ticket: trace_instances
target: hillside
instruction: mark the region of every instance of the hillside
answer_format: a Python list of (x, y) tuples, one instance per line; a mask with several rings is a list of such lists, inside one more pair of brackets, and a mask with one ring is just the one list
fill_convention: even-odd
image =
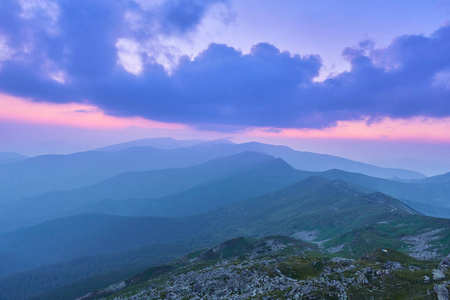
[[(439, 295), (445, 295), (450, 282), (444, 280), (450, 276), (450, 256), (440, 261), (422, 262), (390, 248), (373, 250), (355, 259), (337, 257), (321, 253), (316, 246), (283, 236), (268, 236), (258, 240), (243, 238), (232, 239), (210, 249), (196, 251), (168, 264), (149, 269), (125, 280), (111, 285), (102, 290), (85, 294), (81, 299), (85, 300), (106, 297), (117, 299), (134, 299), (133, 297), (157, 299), (193, 298), (197, 297), (230, 299), (267, 298), (287, 299), (291, 298), (326, 299), (411, 299), (415, 298), (426, 299), (434, 299)], [(70, 290), (41, 294), (38, 299), (70, 295)]]
[(208, 213), (203, 216), (215, 231), (225, 227), (227, 231), (234, 229), (238, 232), (249, 235), (270, 234), (287, 234), (291, 235), (306, 230), (315, 230), (318, 234), (317, 239), (326, 239), (336, 235), (371, 223), (398, 219), (418, 213), (397, 200), (381, 193), (366, 194), (357, 187), (339, 180), (331, 181), (318, 177), (311, 177), (292, 185), (271, 193), (237, 203), (229, 207)]
[(419, 180), (415, 180), (415, 182), (424, 183), (445, 183), (450, 184), (450, 172), (447, 172), (447, 173), (430, 177), (424, 178)]
[[(121, 253), (149, 245), (154, 244), (188, 239), (202, 231), (200, 225), (191, 221), (166, 218), (136, 217), (124, 217), (90, 214), (73, 216), (44, 223), (37, 226), (22, 229), (14, 232), (0, 234), (0, 253), (10, 254), (21, 260), (15, 268), (16, 272), (34, 267), (66, 261), (85, 256), (96, 256)], [(0, 276), (5, 276), (5, 270), (1, 270)]]
[[(363, 250), (369, 247), (390, 247), (408, 252), (433, 252), (435, 257), (448, 253), (450, 220), (424, 217), (395, 199), (380, 193), (366, 194), (356, 187), (342, 181), (333, 181), (316, 177), (310, 177), (282, 189), (235, 203), (229, 206), (190, 217), (178, 219), (146, 217), (124, 217), (93, 215), (82, 215), (65, 218), (18, 231), (0, 235), (0, 253), (15, 253), (24, 261), (15, 268), (15, 272), (21, 269), (26, 273), (13, 275), (3, 278), (1, 286), (10, 287), (12, 278), (42, 278), (29, 267), (47, 267), (46, 274), (52, 274), (50, 278), (61, 278), (63, 273), (65, 279), (49, 285), (44, 283), (39, 291), (63, 286), (90, 276), (116, 272), (112, 278), (119, 280), (133, 268), (133, 262), (143, 266), (166, 262), (180, 254), (219, 243), (234, 237), (257, 237), (274, 234), (282, 234), (319, 243), (326, 250), (337, 252), (346, 249), (342, 255), (361, 255)], [(421, 233), (424, 228), (432, 233), (431, 245), (424, 241), (427, 251), (414, 249), (403, 237)], [(70, 268), (74, 274), (61, 267), (73, 260), (80, 259), (90, 255), (89, 265), (80, 264)], [(124, 264), (118, 264), (117, 260), (106, 258), (111, 255), (122, 255)], [(370, 237), (371, 243), (353, 241), (362, 235)], [(106, 277), (95, 281), (104, 284), (111, 282)], [(154, 247), (150, 256), (146, 256), (148, 247)], [(24, 282), (20, 289), (32, 290)], [(33, 265), (26, 265), (25, 261), (32, 261)], [(404, 222), (413, 224), (404, 227)], [(49, 263), (59, 263), (52, 267)], [(133, 257), (143, 258), (135, 261)]]
[[(442, 180), (432, 180), (432, 177), (418, 181), (410, 182), (402, 182), (372, 177), (362, 174), (344, 172), (340, 170), (330, 170), (317, 175), (329, 179), (340, 179), (354, 184), (365, 189), (366, 192), (381, 192), (387, 194), (404, 202), (419, 211), (425, 214), (438, 217), (450, 217), (450, 203), (448, 200), (450, 196), (450, 184)], [(441, 179), (445, 178), (445, 174), (443, 177), (439, 176), (437, 178)]]
[(401, 219), (417, 213), (391, 197), (379, 193), (371, 194), (364, 194), (345, 182), (328, 180), (316, 177), (311, 177), (279, 190), (233, 204), (227, 207), (194, 216), (181, 219), (146, 217), (123, 217), (100, 215), (78, 215), (44, 223), (40, 225), (13, 232), (0, 234), (0, 252), (14, 253), (39, 264), (52, 263), (75, 258), (84, 255), (100, 255), (129, 250), (152, 243), (169, 242), (196, 235), (204, 239), (215, 241), (232, 236), (256, 236), (270, 234), (283, 234), (294, 235), (302, 231), (313, 230), (317, 233), (316, 240), (323, 240), (374, 223)]

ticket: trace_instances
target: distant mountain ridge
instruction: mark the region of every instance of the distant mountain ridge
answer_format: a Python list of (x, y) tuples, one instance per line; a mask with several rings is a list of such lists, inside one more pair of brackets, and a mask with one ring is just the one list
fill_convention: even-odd
[(95, 150), (100, 151), (111, 152), (124, 150), (128, 148), (135, 147), (151, 147), (161, 149), (172, 149), (188, 147), (198, 144), (203, 143), (208, 141), (206, 140), (177, 140), (170, 137), (162, 137), (160, 138), (149, 138), (131, 141), (117, 144), (100, 148)]
[(240, 201), (267, 193), (292, 184), (311, 175), (311, 173), (297, 170), (293, 168), (281, 159), (274, 159), (262, 162), (244, 171), (238, 173), (226, 178), (189, 189), (185, 191), (160, 198), (152, 199), (107, 200), (91, 203), (73, 212), (76, 213), (101, 213), (130, 216), (187, 217), (231, 205)]
[[(350, 172), (360, 173), (375, 177), (390, 179), (396, 177), (406, 179), (419, 179), (424, 178), (427, 176), (414, 171), (379, 167), (364, 163), (326, 154), (320, 154), (309, 152), (297, 151), (285, 146), (277, 146), (253, 142), (233, 145), (221, 145), (222, 148), (236, 148), (240, 151), (253, 151), (266, 153), (284, 160), (295, 168), (300, 170), (317, 172), (330, 170), (331, 169), (338, 169)], [(202, 147), (202, 145), (200, 144), (192, 147)]]
[(3, 164), (12, 163), (17, 162), (23, 160), (27, 158), (27, 156), (18, 153), (12, 152), (0, 152), (0, 165)]
[(249, 151), (265, 153), (284, 160), (297, 169), (308, 171), (323, 171), (336, 168), (351, 172), (357, 172), (372, 176), (386, 178), (419, 179), (425, 177), (417, 172), (405, 170), (382, 168), (333, 156), (313, 153), (296, 151), (284, 146), (278, 146), (256, 143), (233, 144), (226, 140), (218, 140), (200, 143), (189, 147), (170, 149), (160, 149), (152, 147), (132, 147), (117, 151), (93, 151), (83, 152), (66, 155), (46, 155), (34, 157), (10, 164), (0, 165), (0, 203), (15, 200), (48, 192), (60, 191), (83, 187), (126, 172), (188, 167), (203, 163), (213, 159)]
[(415, 180), (413, 180), (413, 182), (422, 183), (450, 183), (450, 172), (447, 172), (447, 173), (439, 175), (429, 177), (421, 179)]
[[(112, 200), (145, 199), (145, 203), (151, 199), (179, 193), (194, 187), (210, 183), (257, 168), (275, 159), (270, 155), (254, 152), (242, 152), (231, 156), (218, 158), (199, 165), (183, 168), (124, 173), (87, 187), (66, 191), (48, 193), (3, 204), (3, 208), (0, 214), (0, 220), (11, 222), (15, 221), (19, 224), (27, 221), (31, 224), (35, 224), (41, 221), (72, 214), (70, 212), (89, 204), (104, 200)], [(0, 231), (2, 230), (0, 223)]]

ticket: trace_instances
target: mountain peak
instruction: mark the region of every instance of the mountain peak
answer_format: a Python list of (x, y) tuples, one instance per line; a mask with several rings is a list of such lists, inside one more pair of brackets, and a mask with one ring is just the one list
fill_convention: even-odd
[(235, 145), (237, 144), (227, 139), (214, 139), (216, 140), (205, 141), (194, 146), (204, 146), (221, 145)]
[(160, 149), (171, 149), (188, 147), (205, 142), (205, 140), (178, 140), (171, 137), (158, 137), (156, 138), (148, 138), (136, 140), (131, 141), (117, 144), (104, 147), (97, 149), (97, 151), (108, 152), (114, 152), (123, 150), (128, 148), (135, 147), (152, 147)]
[(17, 162), (26, 159), (27, 157), (21, 154), (13, 152), (0, 152), (0, 164), (3, 164)]

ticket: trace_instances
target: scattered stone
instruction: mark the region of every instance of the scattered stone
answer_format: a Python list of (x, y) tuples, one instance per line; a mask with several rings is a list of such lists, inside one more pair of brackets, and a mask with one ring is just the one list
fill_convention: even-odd
[(320, 232), (316, 230), (310, 231), (305, 230), (293, 234), (292, 237), (296, 239), (308, 241), (312, 241), (318, 238), (319, 233)]
[[(120, 296), (116, 296), (113, 300), (168, 299), (229, 299), (238, 300), (251, 298), (262, 299), (273, 299), (273, 292), (277, 291), (281, 299), (313, 299), (315, 294), (336, 299), (360, 299), (354, 291), (368, 290), (376, 298), (384, 288), (397, 289), (397, 283), (392, 282), (390, 274), (403, 273), (397, 270), (415, 271), (420, 269), (415, 266), (404, 267), (399, 262), (391, 261), (384, 263), (364, 262), (336, 257), (328, 259), (315, 258), (314, 262), (303, 254), (280, 257), (261, 256), (255, 254), (254, 258), (247, 260), (234, 259), (222, 260), (212, 265), (198, 269), (187, 266), (178, 268), (175, 272), (169, 272), (147, 281), (142, 289), (131, 293), (127, 291), (125, 282), (121, 282), (101, 291), (85, 295), (83, 299), (99, 298), (105, 296), (104, 292), (116, 292), (122, 290)], [(444, 281), (445, 275), (441, 267), (446, 269), (448, 260), (443, 259), (439, 268), (432, 271), (432, 277), (434, 281), (441, 281), (433, 286), (439, 300), (448, 300), (449, 292), (447, 288), (449, 281)], [(270, 253), (283, 250), (283, 246), (276, 239), (270, 239), (259, 245), (257, 253)], [(318, 277), (308, 277), (300, 280), (297, 276), (295, 258), (300, 266), (305, 263), (312, 264)], [(432, 280), (431, 275), (422, 277), (424, 284), (430, 284)], [(217, 253), (221, 253), (222, 249), (215, 247)], [(429, 285), (428, 290), (433, 294), (433, 290)]]
[(425, 260), (438, 258), (438, 254), (436, 249), (431, 249), (430, 241), (436, 240), (440, 238), (437, 234), (441, 232), (445, 228), (438, 229), (429, 231), (416, 235), (409, 236), (402, 238), (402, 241), (410, 245), (410, 255), (418, 259)]
[(331, 253), (334, 253), (343, 251), (344, 247), (345, 247), (345, 243), (342, 244), (334, 247), (331, 247), (326, 250)]

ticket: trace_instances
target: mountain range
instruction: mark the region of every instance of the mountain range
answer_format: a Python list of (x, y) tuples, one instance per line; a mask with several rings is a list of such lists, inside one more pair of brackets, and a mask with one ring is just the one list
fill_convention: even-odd
[(351, 172), (357, 172), (372, 176), (387, 178), (419, 179), (426, 177), (417, 172), (407, 170), (383, 168), (334, 156), (305, 152), (296, 151), (288, 147), (254, 143), (235, 144), (225, 140), (220, 140), (216, 142), (207, 142), (196, 144), (192, 146), (172, 149), (161, 149), (153, 147), (132, 147), (123, 149), (118, 147), (119, 151), (90, 151), (64, 155), (44, 155), (30, 158), (11, 164), (0, 165), (0, 202), (7, 202), (48, 192), (67, 190), (86, 186), (126, 172), (188, 167), (203, 163), (213, 159), (249, 151), (265, 153), (283, 159), (297, 169), (308, 171), (324, 171), (335, 168)]
[[(125, 279), (150, 267), (170, 262), (189, 252), (214, 246), (235, 238), (264, 240), (266, 236), (281, 235), (301, 251), (312, 251), (318, 255), (344, 256), (354, 259), (377, 248), (390, 247), (421, 259), (435, 260), (450, 253), (450, 219), (431, 217), (435, 215), (449, 218), (450, 207), (446, 197), (450, 195), (448, 174), (427, 178), (411, 171), (380, 168), (330, 156), (296, 151), (289, 148), (255, 143), (235, 144), (228, 141), (177, 141), (170, 139), (148, 139), (77, 154), (31, 158), (0, 166), (0, 172), (5, 179), (0, 188), (9, 196), (4, 198), (0, 215), (0, 293), (0, 299), (52, 298), (58, 294), (61, 299), (76, 297)], [(355, 173), (355, 168), (370, 174)], [(29, 178), (21, 178), (30, 169)], [(78, 179), (67, 183), (69, 177)], [(22, 184), (23, 190), (16, 188)]]

